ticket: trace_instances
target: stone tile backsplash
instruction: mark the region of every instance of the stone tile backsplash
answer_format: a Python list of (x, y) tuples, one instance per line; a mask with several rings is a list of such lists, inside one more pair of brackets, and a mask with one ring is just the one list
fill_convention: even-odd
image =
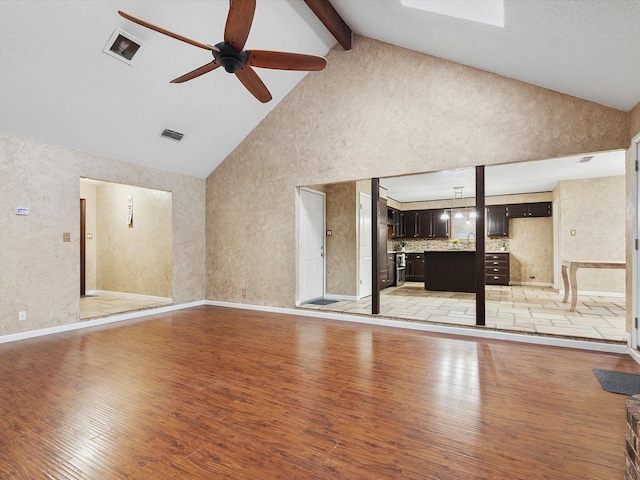
[[(406, 252), (420, 252), (428, 250), (448, 250), (450, 246), (450, 241), (445, 239), (405, 239), (403, 240), (393, 239), (388, 241), (387, 248), (388, 251), (401, 251), (401, 241), (406, 242), (405, 249)], [(503, 240), (499, 239), (488, 238), (485, 242), (485, 251), (500, 251), (504, 245), (504, 251), (509, 251), (509, 238)], [(465, 240), (460, 240), (460, 250), (475, 250), (475, 238), (469, 242)]]

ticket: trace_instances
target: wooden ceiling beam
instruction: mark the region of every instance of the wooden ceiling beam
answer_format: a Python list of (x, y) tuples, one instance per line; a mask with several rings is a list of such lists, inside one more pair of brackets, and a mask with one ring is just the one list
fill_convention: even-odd
[(304, 0), (305, 2), (313, 12), (346, 51), (352, 48), (352, 29), (347, 25), (328, 0)]

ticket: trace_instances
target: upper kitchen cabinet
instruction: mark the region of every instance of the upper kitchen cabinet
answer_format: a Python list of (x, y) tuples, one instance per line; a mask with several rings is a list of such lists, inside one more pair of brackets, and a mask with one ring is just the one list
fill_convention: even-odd
[(431, 224), (430, 230), (431, 234), (429, 238), (443, 238), (447, 239), (450, 235), (450, 218), (442, 219), (442, 215), (445, 213), (445, 209), (428, 210), (431, 212)]
[(541, 217), (548, 217), (552, 216), (552, 206), (551, 202), (537, 202), (533, 203), (513, 204), (507, 205), (508, 215), (509, 218), (518, 218)]
[(487, 237), (509, 237), (509, 224), (508, 207), (505, 205), (487, 206)]
[(391, 238), (395, 239), (404, 238), (405, 234), (405, 228), (404, 213), (394, 208), (388, 207), (388, 221), (392, 228)]
[(449, 238), (449, 220), (442, 220), (441, 217), (444, 211), (443, 209), (430, 209), (428, 210), (414, 210), (404, 212), (405, 228), (405, 238)]
[(487, 206), (487, 237), (509, 237), (509, 219), (524, 218), (548, 217), (552, 216), (552, 206), (551, 202), (537, 202), (533, 203), (527, 203)]
[(403, 216), (404, 230), (404, 238), (418, 238), (419, 234), (418, 211), (405, 211)]

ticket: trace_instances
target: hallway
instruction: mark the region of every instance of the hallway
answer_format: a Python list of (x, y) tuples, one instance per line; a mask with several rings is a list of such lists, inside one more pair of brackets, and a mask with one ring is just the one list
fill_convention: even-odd
[(171, 299), (165, 299), (158, 297), (111, 292), (94, 295), (89, 295), (81, 297), (80, 302), (80, 320), (86, 320), (108, 316), (122, 313), (149, 309), (172, 305), (173, 303)]

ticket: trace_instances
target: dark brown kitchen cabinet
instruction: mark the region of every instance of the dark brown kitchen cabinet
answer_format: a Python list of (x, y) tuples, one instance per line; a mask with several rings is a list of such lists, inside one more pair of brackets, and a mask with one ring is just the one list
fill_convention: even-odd
[(395, 285), (395, 277), (396, 267), (395, 269), (396, 253), (387, 253), (387, 286)]
[(435, 209), (433, 210), (428, 210), (430, 213), (430, 234), (428, 238), (449, 238), (449, 219), (442, 219), (442, 216), (445, 211), (444, 209)]
[(507, 205), (508, 218), (519, 218), (548, 217), (552, 216), (552, 206), (551, 202), (538, 202), (534, 203), (514, 204)]
[(400, 211), (399, 210), (397, 214), (398, 218), (397, 231), (396, 238), (405, 238), (406, 234), (405, 225), (405, 213)]
[(407, 253), (406, 256), (405, 279), (408, 281), (424, 282), (425, 274), (425, 259), (423, 253)]
[(485, 253), (485, 284), (490, 285), (503, 285), (508, 286), (510, 282), (510, 272), (509, 253)]
[(377, 241), (378, 253), (377, 257), (378, 261), (378, 270), (379, 288), (381, 290), (389, 286), (387, 279), (388, 275), (387, 266), (387, 242), (388, 238), (387, 215), (387, 199), (380, 199), (378, 203), (378, 210)]
[(404, 212), (404, 238), (449, 238), (449, 220), (441, 220), (443, 209), (430, 209), (428, 210), (414, 210)]
[(509, 237), (509, 226), (508, 205), (496, 205), (487, 207), (487, 237)]
[(403, 220), (404, 222), (404, 238), (419, 238), (419, 230), (418, 215), (418, 211), (405, 211)]
[(404, 238), (404, 213), (396, 209), (392, 208), (388, 208), (388, 222), (392, 229), (392, 233), (391, 238), (395, 239)]

